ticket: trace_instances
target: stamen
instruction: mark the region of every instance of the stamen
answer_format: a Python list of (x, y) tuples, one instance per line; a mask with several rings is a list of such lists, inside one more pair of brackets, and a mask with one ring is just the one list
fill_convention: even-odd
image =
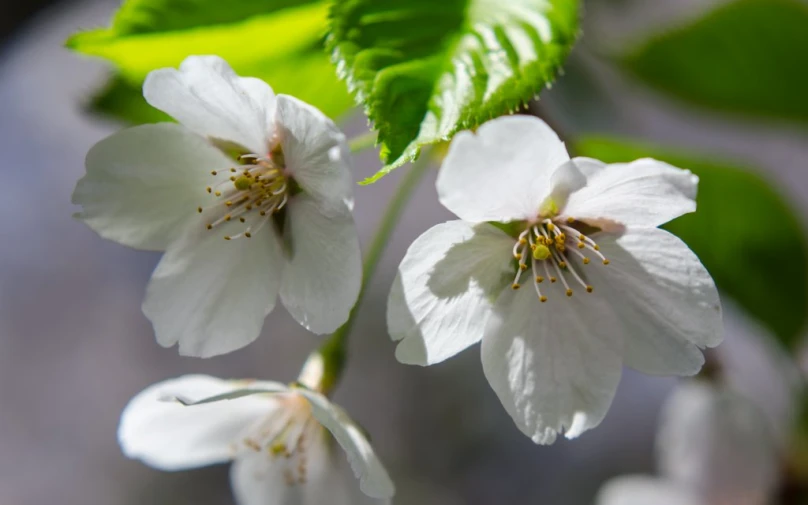
[[(198, 207), (197, 211), (213, 218), (206, 226), (209, 230), (235, 219), (248, 226), (243, 232), (226, 236), (227, 240), (243, 237), (250, 238), (263, 226), (263, 222), (267, 221), (266, 217), (279, 211), (287, 205), (289, 187), (283, 167), (278, 167), (273, 159), (253, 154), (246, 154), (238, 158), (249, 163), (237, 168), (233, 166), (224, 170), (228, 173), (223, 177), (223, 171), (212, 170), (211, 174), (218, 177), (213, 185), (206, 187), (206, 191), (223, 199), (208, 207)], [(250, 215), (263, 220), (251, 222)]]
[(578, 283), (586, 289), (590, 286), (589, 285), (585, 283), (576, 271), (571, 265), (568, 265), (567, 271), (572, 274), (574, 278), (578, 281)]
[[(552, 261), (553, 265), (562, 283), (566, 289), (567, 296), (572, 296), (572, 291), (569, 286), (567, 282), (559, 265), (559, 261)], [(554, 253), (554, 260), (555, 258), (558, 253)], [(551, 278), (551, 282), (553, 282), (553, 278)]]
[(537, 260), (532, 261), (532, 262), (532, 270), (534, 277), (536, 281), (534, 285), (537, 295), (539, 298), (540, 302), (544, 303), (547, 301), (547, 297), (543, 295), (540, 289), (539, 284), (544, 279), (538, 274), (537, 269)]
[[(611, 262), (601, 254), (599, 245), (591, 238), (568, 226), (562, 225), (561, 227), (570, 233), (577, 236), (579, 241), (578, 245), (578, 249), (583, 249), (585, 248), (591, 251), (600, 258), (604, 265), (607, 265)], [(589, 260), (585, 260), (585, 264), (588, 264)]]

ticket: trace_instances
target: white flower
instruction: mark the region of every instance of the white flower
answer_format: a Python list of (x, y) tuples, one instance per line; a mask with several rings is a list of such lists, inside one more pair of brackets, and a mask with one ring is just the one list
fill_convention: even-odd
[(395, 353), (400, 362), (424, 365), (439, 363), (482, 339), (482, 362), (489, 382), (520, 429), (537, 443), (552, 443), (561, 432), (571, 439), (600, 423), (609, 408), (624, 364), (648, 374), (695, 374), (705, 362), (700, 348), (716, 346), (722, 340), (720, 303), (714, 283), (702, 264), (680, 239), (655, 227), (695, 209), (697, 179), (693, 174), (651, 159), (611, 165), (585, 158), (570, 159), (562, 142), (543, 121), (530, 117), (514, 115), (485, 123), (476, 133), (462, 132), (455, 137), (437, 180), (440, 202), (461, 219), (434, 226), (412, 244), (401, 264), (388, 303), (388, 327), (393, 338), (401, 341)]
[(691, 492), (665, 480), (637, 475), (614, 478), (602, 487), (595, 501), (596, 505), (706, 505)]
[(694, 491), (707, 505), (765, 505), (769, 503), (778, 484), (779, 460), (776, 437), (771, 424), (762, 411), (747, 399), (724, 386), (692, 381), (681, 385), (668, 400), (661, 414), (661, 422), (657, 440), (657, 458), (659, 471), (666, 478), (682, 487)]
[(615, 479), (606, 484), (599, 494), (597, 505), (765, 505), (770, 503), (778, 483), (779, 462), (776, 439), (766, 418), (750, 401), (724, 386), (692, 381), (681, 385), (668, 400), (661, 413), (661, 424), (657, 442), (657, 457), (660, 477), (628, 476)]
[[(393, 484), (365, 436), (344, 411), (322, 395), (306, 388), (261, 381), (227, 381), (204, 375), (188, 375), (152, 385), (134, 397), (123, 411), (118, 433), (119, 441), (125, 454), (157, 469), (174, 471), (233, 461), (230, 478), (238, 505), (351, 505), (388, 503), (394, 492)], [(347, 459), (335, 449), (334, 440), (345, 450)], [(357, 486), (347, 461), (360, 481)]]
[(144, 97), (153, 106), (173, 116), (180, 124), (145, 125), (121, 131), (99, 142), (87, 153), (87, 174), (78, 183), (72, 200), (83, 207), (77, 216), (105, 238), (136, 248), (165, 251), (148, 287), (143, 310), (154, 325), (158, 342), (165, 347), (179, 343), (180, 354), (207, 357), (239, 349), (258, 337), (266, 315), (272, 311), (279, 296), (289, 312), (312, 333), (330, 333), (344, 323), (357, 298), (361, 281), (361, 261), (358, 240), (352, 216), (352, 187), (345, 139), (333, 122), (316, 109), (292, 97), (274, 94), (270, 86), (258, 79), (240, 77), (220, 57), (188, 57), (178, 69), (160, 69), (149, 74), (144, 85)]

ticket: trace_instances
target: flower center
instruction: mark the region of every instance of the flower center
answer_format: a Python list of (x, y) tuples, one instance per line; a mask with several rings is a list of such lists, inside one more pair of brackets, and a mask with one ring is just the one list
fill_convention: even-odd
[(535, 288), (540, 302), (546, 302), (548, 298), (542, 293), (540, 285), (547, 279), (552, 284), (560, 280), (565, 289), (566, 297), (573, 297), (573, 290), (567, 277), (568, 274), (572, 279), (572, 284), (578, 283), (590, 294), (595, 289), (585, 281), (573, 263), (581, 263), (576, 267), (581, 269), (592, 262), (589, 255), (597, 256), (604, 265), (609, 265), (609, 260), (603, 256), (598, 245), (590, 238), (573, 227), (576, 222), (574, 218), (568, 218), (566, 223), (562, 224), (549, 218), (545, 218), (540, 221), (529, 225), (519, 236), (513, 248), (513, 254), (518, 263), (516, 275), (511, 288), (515, 290), (521, 288), (520, 279), (528, 269), (528, 260), (531, 264)]
[(205, 216), (207, 229), (212, 230), (226, 223), (237, 220), (244, 225), (243, 232), (231, 235), (224, 235), (225, 241), (241, 238), (250, 238), (256, 233), (271, 219), (272, 215), (283, 209), (289, 198), (289, 179), (286, 174), (283, 153), (278, 145), (267, 158), (251, 154), (239, 156), (240, 166), (210, 172), (215, 181), (205, 189), (217, 201), (206, 207), (198, 207), (197, 211)]
[(259, 453), (264, 452), (270, 459), (272, 464), (284, 464), (283, 473), (287, 486), (304, 485), (307, 480), (307, 468), (309, 452), (314, 445), (322, 443), (323, 427), (311, 416), (311, 408), (307, 401), (297, 395), (293, 394), (284, 397), (274, 396), (279, 402), (279, 407), (270, 415), (252, 428), (242, 442), (247, 449)]

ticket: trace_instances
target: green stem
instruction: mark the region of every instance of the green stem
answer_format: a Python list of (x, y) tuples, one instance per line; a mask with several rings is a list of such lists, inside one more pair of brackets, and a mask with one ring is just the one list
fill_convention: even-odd
[(299, 381), (307, 386), (325, 393), (331, 391), (339, 380), (345, 365), (347, 339), (353, 326), (368, 285), (374, 274), (391, 236), (397, 225), (403, 211), (430, 164), (431, 152), (426, 152), (412, 165), (402, 181), (384, 213), (364, 258), (362, 286), (357, 301), (352, 310), (346, 323), (324, 341), (320, 347), (310, 354), (301, 372)]
[(349, 148), (352, 153), (360, 152), (375, 147), (377, 138), (377, 133), (374, 131), (370, 131), (366, 133), (353, 138), (349, 140)]

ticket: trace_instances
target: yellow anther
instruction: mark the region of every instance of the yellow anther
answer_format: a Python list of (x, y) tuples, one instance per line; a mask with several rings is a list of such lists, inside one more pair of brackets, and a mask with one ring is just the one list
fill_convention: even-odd
[(557, 282), (557, 278), (551, 276), (550, 279), (551, 283), (553, 283)]
[(229, 178), (231, 182), (235, 182), (236, 179), (235, 176), (232, 176)]
[(203, 208), (202, 207), (198, 207), (197, 209), (198, 213), (202, 213), (203, 212)]
[(229, 200), (225, 202), (225, 205), (229, 207), (233, 205), (233, 202)]
[(547, 230), (551, 232), (554, 231), (555, 227), (556, 226), (552, 223), (547, 223), (546, 228), (547, 226)]
[(250, 232), (245, 232), (245, 237), (250, 238), (252, 237), (250, 236), (252, 236)]
[(230, 239), (231, 241), (231, 237), (229, 236), (224, 236), (224, 239), (229, 241)]
[(579, 249), (583, 249), (585, 248), (585, 244), (584, 242), (580, 242), (577, 244), (577, 248)]
[(566, 249), (566, 246), (562, 243), (557, 243), (556, 246), (555, 246), (558, 251), (563, 253)]
[(576, 220), (572, 217), (568, 217), (567, 219), (567, 223), (569, 224), (573, 224), (575, 221)]
[(533, 258), (536, 260), (543, 260), (548, 259), (551, 255), (551, 251), (546, 245), (538, 244), (533, 250)]
[(513, 283), (515, 284), (512, 284), (512, 289), (514, 290), (518, 290), (520, 287), (521, 286), (517, 283)]
[(603, 265), (609, 265), (610, 261), (608, 259), (604, 259), (603, 261)]
[(590, 262), (590, 258), (586, 257), (585, 256), (582, 260), (585, 265), (589, 264)]
[(546, 241), (544, 237), (542, 236), (540, 236), (536, 238), (537, 244), (544, 245), (546, 244)]
[(211, 175), (216, 176), (218, 172), (216, 170), (212, 170), (214, 171), (211, 171)]
[(260, 216), (264, 216), (266, 215), (266, 211), (263, 210), (259, 212)]
[(236, 173), (238, 171), (234, 168), (230, 168), (230, 172), (232, 173)]
[(522, 258), (522, 254), (520, 253), (516, 253), (518, 254), (514, 254), (514, 258), (517, 260), (521, 260)]
[(206, 191), (209, 193), (213, 192), (212, 191), (212, 188), (210, 187), (206, 187)]
[(559, 267), (563, 269), (566, 269), (567, 267), (567, 263), (563, 261), (559, 262)]
[(229, 214), (228, 214), (224, 216), (224, 221), (229, 222), (232, 218), (233, 217)]
[(206, 228), (209, 230), (211, 230), (213, 228), (212, 224), (207, 224)]
[(583, 242), (585, 239), (586, 238), (584, 234), (580, 234), (578, 237), (579, 240)]
[(547, 302), (547, 296), (544, 296), (544, 295), (540, 297), (540, 302), (544, 303)]
[(586, 290), (588, 293), (592, 293), (594, 288), (590, 285), (588, 285), (586, 286)]
[(527, 240), (524, 238), (523, 238), (519, 240), (519, 244), (522, 245), (523, 245), (527, 244)]
[(571, 297), (573, 294), (573, 293), (572, 289), (567, 289), (566, 291), (566, 295), (567, 297)]
[(601, 248), (597, 245), (594, 245), (593, 248), (595, 251), (599, 251), (600, 249)]
[(557, 236), (556, 240), (559, 240), (563, 242), (566, 241), (566, 235), (565, 233), (561, 233)]
[(239, 220), (241, 223), (245, 223), (246, 221), (246, 219), (242, 217), (240, 217)]
[(536, 280), (537, 283), (542, 283), (544, 280), (545, 279), (541, 276), (536, 276), (535, 280)]
[(221, 192), (220, 191), (216, 191), (215, 190), (214, 195), (218, 197), (221, 196)]
[(250, 188), (252, 181), (247, 176), (242, 176), (234, 180), (234, 184), (237, 189), (241, 191), (244, 191)]
[(520, 270), (524, 271), (528, 268), (526, 264), (520, 264)]

